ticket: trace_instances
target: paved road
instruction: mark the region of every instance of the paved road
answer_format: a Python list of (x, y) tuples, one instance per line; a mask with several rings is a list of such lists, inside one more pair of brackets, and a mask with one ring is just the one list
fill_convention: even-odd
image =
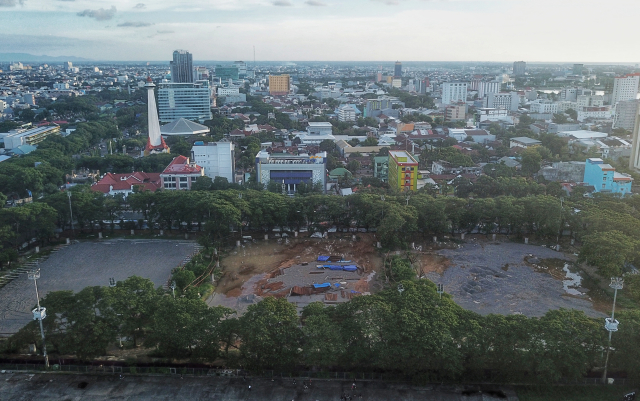
[(53, 400), (90, 400), (94, 401), (109, 400), (202, 400), (207, 399), (225, 401), (247, 400), (245, 401), (339, 401), (342, 393), (354, 395), (353, 401), (418, 401), (518, 401), (513, 390), (503, 389), (507, 398), (498, 398), (485, 393), (463, 394), (464, 387), (458, 386), (442, 386), (438, 385), (422, 387), (371, 382), (357, 382), (357, 389), (351, 392), (351, 382), (314, 380), (310, 389), (304, 389), (301, 380), (295, 385), (289, 380), (248, 379), (208, 377), (201, 378), (185, 377), (181, 379), (179, 375), (172, 377), (125, 377), (121, 379), (116, 376), (91, 376), (48, 374), (6, 374), (0, 374), (0, 401)]
[[(178, 266), (186, 257), (195, 251), (196, 242), (161, 240), (105, 240), (98, 242), (87, 242), (75, 243), (54, 253), (45, 261), (40, 264), (41, 276), (38, 285), (40, 297), (51, 291), (68, 290), (79, 291), (86, 287), (108, 285), (111, 276), (118, 281), (136, 275), (151, 279), (157, 287), (164, 285), (168, 279), (172, 268)], [(0, 289), (0, 335), (7, 333), (15, 333), (32, 319), (31, 309), (35, 306), (35, 290), (33, 281), (29, 280), (25, 273)]]

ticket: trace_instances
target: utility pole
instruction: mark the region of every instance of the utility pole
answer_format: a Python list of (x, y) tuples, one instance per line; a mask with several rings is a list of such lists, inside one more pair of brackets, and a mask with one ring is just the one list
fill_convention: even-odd
[(40, 328), (42, 341), (42, 345), (43, 355), (45, 359), (45, 365), (48, 370), (49, 366), (49, 361), (46, 349), (45, 335), (44, 333), (42, 321), (46, 316), (46, 308), (41, 308), (39, 301), (39, 297), (37, 285), (37, 281), (40, 277), (40, 270), (38, 269), (32, 271), (28, 273), (28, 278), (35, 281), (34, 282), (36, 292), (37, 304), (37, 309), (34, 309), (32, 312), (34, 316), (34, 320), (38, 320)]

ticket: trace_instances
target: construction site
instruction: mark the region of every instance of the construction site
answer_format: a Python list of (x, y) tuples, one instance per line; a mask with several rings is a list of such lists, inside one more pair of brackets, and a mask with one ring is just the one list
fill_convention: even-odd
[(350, 236), (326, 239), (304, 238), (289, 238), (264, 241), (246, 241), (222, 259), (221, 265), (223, 273), (217, 284), (216, 292), (206, 302), (212, 306), (216, 305), (229, 307), (240, 313), (244, 312), (248, 306), (267, 296), (286, 298), (300, 309), (312, 302), (323, 302), (327, 304), (335, 304), (347, 301), (357, 296), (367, 295), (383, 287), (377, 281), (376, 275), (382, 267), (382, 259), (378, 254), (373, 235), (359, 235), (356, 241)]
[[(549, 310), (563, 308), (583, 310), (587, 315), (598, 317), (603, 316), (590, 297), (589, 289), (581, 287), (581, 276), (571, 266), (575, 257), (543, 246), (523, 244), (509, 241), (490, 240), (484, 236), (471, 236), (463, 243), (451, 242), (413, 246), (411, 250), (381, 253), (374, 234), (359, 234), (356, 239), (350, 235), (335, 234), (322, 238), (278, 238), (266, 240), (249, 240), (242, 243), (222, 259), (221, 265), (223, 273), (216, 283), (216, 292), (206, 300), (210, 306), (226, 306), (242, 314), (249, 305), (256, 303), (267, 296), (286, 298), (300, 310), (310, 303), (319, 302), (329, 305), (345, 302), (357, 296), (366, 296), (382, 289), (386, 283), (383, 265), (385, 256), (396, 255), (409, 259), (418, 277), (443, 285), (445, 293), (450, 294), (455, 302), (464, 308), (482, 314), (522, 314), (528, 316), (541, 316)], [(552, 259), (559, 268), (546, 267)]]

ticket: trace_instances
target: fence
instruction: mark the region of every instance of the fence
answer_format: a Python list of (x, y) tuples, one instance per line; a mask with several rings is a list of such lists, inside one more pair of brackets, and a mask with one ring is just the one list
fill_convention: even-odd
[[(321, 380), (339, 380), (378, 381), (402, 383), (409, 383), (414, 382), (410, 376), (389, 373), (361, 372), (334, 372), (312, 371), (297, 371), (293, 373), (286, 373), (273, 371), (251, 372), (239, 369), (222, 369), (175, 367), (154, 367), (87, 365), (62, 365), (52, 364), (48, 371), (93, 374), (120, 375), (184, 375), (202, 377), (227, 377), (234, 378), (243, 377), (272, 378), (284, 378), (304, 380), (314, 379)], [(4, 372), (23, 371), (47, 371), (44, 364), (0, 364), (0, 370)], [(572, 380), (562, 379), (553, 384), (560, 385), (603, 385), (601, 378), (582, 378)], [(616, 378), (612, 385), (625, 386), (632, 386), (637, 385), (638, 381), (622, 378)], [(469, 385), (494, 385), (498, 384), (511, 385), (531, 385), (531, 383), (501, 383), (475, 382), (473, 383), (457, 383)]]

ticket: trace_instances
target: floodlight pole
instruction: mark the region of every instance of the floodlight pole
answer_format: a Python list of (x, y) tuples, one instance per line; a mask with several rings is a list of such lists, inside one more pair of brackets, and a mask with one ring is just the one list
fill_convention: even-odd
[[(241, 241), (243, 236), (243, 230), (242, 232), (243, 226), (243, 220), (242, 213), (241, 211), (240, 222), (240, 227)], [(238, 193), (238, 199), (241, 200), (242, 200), (242, 193)], [(242, 207), (239, 208), (242, 210)]]
[(70, 221), (73, 235), (75, 236), (75, 233), (73, 221), (73, 216), (72, 212), (71, 199), (72, 193), (68, 190), (67, 189), (67, 194), (69, 202), (70, 214)]
[(614, 297), (612, 309), (612, 313), (611, 318), (605, 318), (605, 329), (609, 331), (609, 335), (607, 351), (605, 362), (604, 370), (602, 380), (603, 383), (606, 383), (607, 377), (607, 373), (608, 363), (611, 347), (612, 333), (618, 330), (618, 326), (619, 322), (615, 318), (615, 309), (617, 294), (617, 290), (624, 288), (623, 287), (624, 279), (620, 277), (612, 277), (611, 282), (609, 286), (614, 289)]
[(41, 333), (42, 343), (43, 355), (45, 359), (45, 365), (48, 370), (49, 367), (49, 361), (46, 349), (45, 335), (44, 333), (42, 321), (42, 309), (39, 302), (39, 297), (37, 285), (37, 279), (40, 278), (40, 273), (39, 269), (28, 273), (28, 278), (34, 280), (34, 283), (36, 292), (38, 316), (39, 324)]

